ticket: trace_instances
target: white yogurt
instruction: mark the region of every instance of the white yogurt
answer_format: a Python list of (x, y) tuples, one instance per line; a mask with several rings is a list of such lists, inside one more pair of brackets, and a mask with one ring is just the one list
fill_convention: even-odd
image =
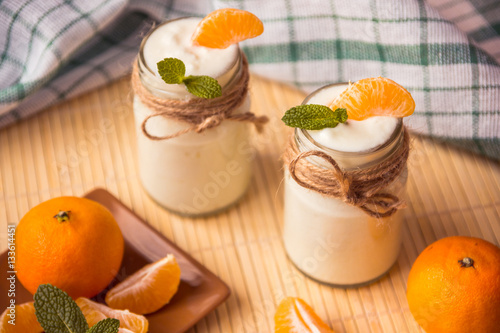
[[(145, 63), (156, 75), (166, 90), (170, 90), (174, 87), (183, 87), (182, 85), (174, 86), (165, 84), (158, 73), (157, 67), (157, 63), (165, 58), (178, 58), (184, 62), (186, 69), (186, 76), (193, 75), (207, 75), (218, 79), (221, 85), (227, 84), (227, 77), (224, 76), (233, 66), (238, 57), (239, 52), (238, 45), (234, 44), (225, 49), (219, 49), (197, 46), (193, 46), (191, 39), (192, 34), (200, 20), (197, 18), (183, 18), (162, 25), (155, 29), (153, 33), (149, 36), (143, 47), (143, 52)], [(222, 83), (220, 80), (222, 76)]]
[[(218, 211), (231, 205), (245, 193), (251, 177), (252, 150), (250, 145), (248, 123), (232, 121), (223, 121), (221, 125), (199, 133), (192, 132), (167, 140), (153, 141), (144, 135), (140, 127), (144, 119), (153, 112), (136, 97), (134, 99), (134, 111), (138, 144), (138, 154), (140, 177), (144, 187), (151, 197), (163, 206), (177, 213), (188, 215), (204, 215)], [(173, 57), (183, 60), (186, 67), (186, 75), (208, 75), (217, 79), (223, 88), (233, 83), (232, 79), (239, 74), (240, 62), (238, 45), (234, 45), (222, 50), (193, 46), (190, 39), (199, 19), (190, 18), (171, 21), (158, 27), (146, 39), (141, 48), (143, 57), (141, 79), (144, 86), (158, 97), (185, 100), (193, 97), (186, 89), (184, 85), (169, 85), (162, 80), (157, 71), (156, 63), (164, 58)], [(188, 127), (186, 123), (159, 116), (148, 120), (146, 128), (150, 134), (156, 136), (166, 136)], [(244, 102), (234, 113), (249, 112), (250, 104), (248, 96)]]
[[(401, 217), (399, 212), (389, 218), (377, 219), (369, 216), (360, 209), (346, 204), (341, 200), (323, 195), (300, 186), (292, 179), (286, 169), (285, 176), (284, 242), (289, 257), (299, 269), (309, 276), (321, 282), (341, 286), (356, 286), (375, 280), (387, 272), (397, 259), (401, 241)], [(340, 124), (336, 127), (315, 131), (307, 131), (311, 138), (321, 145), (336, 150), (339, 154), (326, 150), (341, 166), (351, 168), (358, 167), (362, 164), (369, 163), (371, 159), (380, 157), (376, 150), (391, 138), (398, 125), (398, 119), (386, 117), (375, 117), (362, 121), (348, 120), (347, 124)], [(342, 85), (324, 88), (310, 98), (306, 103), (327, 105), (348, 86)], [(401, 196), (406, 180), (406, 172), (387, 189), (391, 193)], [(322, 149), (309, 141), (307, 149)], [(361, 159), (355, 154), (343, 154), (342, 152), (360, 152)], [(366, 153), (373, 149), (374, 153)]]
[[(369, 150), (381, 145), (387, 141), (394, 131), (398, 123), (398, 119), (393, 117), (372, 117), (362, 121), (348, 119), (346, 123), (337, 125), (335, 128), (327, 128), (319, 130), (308, 131), (312, 138), (317, 142), (332, 149), (345, 152), (360, 152)], [(322, 90), (312, 96), (306, 104), (313, 104), (328, 105), (334, 98), (345, 90), (346, 85), (332, 86), (331, 88)]]

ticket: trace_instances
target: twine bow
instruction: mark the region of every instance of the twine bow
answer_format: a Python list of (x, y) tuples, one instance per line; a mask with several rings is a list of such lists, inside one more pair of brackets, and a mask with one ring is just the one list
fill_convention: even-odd
[[(303, 152), (297, 155), (297, 149), (293, 140), (289, 145), (284, 157), (288, 167), (291, 177), (301, 186), (326, 195), (338, 198), (350, 205), (358, 207), (371, 216), (378, 218), (392, 216), (397, 210), (406, 206), (405, 201), (390, 193), (381, 192), (400, 175), (406, 165), (409, 151), (409, 135), (405, 129), (403, 143), (399, 149), (387, 160), (378, 165), (365, 169), (346, 171), (342, 170), (334, 159), (325, 152), (315, 150)], [(310, 163), (304, 158), (315, 156), (321, 158), (331, 165), (331, 169), (321, 168)]]
[[(246, 112), (239, 114), (233, 114), (233, 111), (239, 107), (245, 100), (248, 91), (249, 75), (248, 62), (243, 53), (242, 55), (241, 74), (238, 81), (231, 88), (224, 91), (222, 96), (211, 99), (195, 98), (185, 101), (161, 98), (154, 95), (145, 88), (140, 80), (138, 68), (137, 60), (133, 63), (132, 78), (132, 85), (134, 92), (140, 99), (143, 104), (150, 109), (153, 113), (145, 117), (141, 125), (141, 129), (145, 136), (152, 140), (165, 140), (177, 137), (186, 133), (191, 132), (201, 133), (206, 130), (220, 125), (222, 121), (226, 120), (239, 121), (246, 121), (254, 123), (259, 133), (262, 129), (263, 125), (269, 120), (267, 116), (257, 116), (250, 112)], [(185, 122), (191, 125), (187, 128), (170, 135), (162, 136), (157, 136), (150, 134), (147, 130), (146, 124), (150, 119), (159, 116), (163, 116)]]

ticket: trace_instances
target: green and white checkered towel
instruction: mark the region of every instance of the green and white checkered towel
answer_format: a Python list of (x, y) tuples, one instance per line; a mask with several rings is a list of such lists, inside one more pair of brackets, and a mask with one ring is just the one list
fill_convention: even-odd
[(417, 132), (450, 141), (477, 152), (500, 160), (500, 1), (496, 0), (273, 0), (214, 0), (210, 1), (186, 0), (0, 0), (0, 126), (4, 126), (57, 102), (97, 87), (128, 73), (142, 37), (155, 21), (181, 16), (202, 16), (215, 8), (234, 7), (251, 11), (261, 18), (266, 29), (262, 36), (242, 43), (254, 73), (291, 84), (308, 91), (329, 83), (379, 76), (388, 77), (403, 85), (412, 93), (417, 105), (415, 115), (407, 119), (407, 124)]

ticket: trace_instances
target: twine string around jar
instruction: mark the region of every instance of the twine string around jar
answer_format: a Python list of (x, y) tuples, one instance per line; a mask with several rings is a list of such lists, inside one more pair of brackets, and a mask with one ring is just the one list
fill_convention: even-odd
[[(210, 99), (198, 98), (194, 98), (187, 100), (180, 100), (161, 98), (154, 95), (142, 84), (139, 75), (138, 60), (134, 61), (131, 80), (134, 93), (140, 98), (141, 102), (153, 112), (144, 119), (141, 125), (141, 129), (145, 136), (152, 140), (165, 140), (177, 137), (188, 132), (195, 132), (199, 133), (211, 128), (219, 126), (223, 120), (240, 121), (246, 121), (254, 123), (259, 133), (262, 129), (262, 126), (269, 120), (267, 116), (257, 116), (250, 112), (246, 112), (238, 114), (233, 114), (233, 111), (243, 103), (247, 95), (248, 90), (249, 76), (248, 62), (244, 54), (242, 54), (241, 74), (237, 82), (228, 89), (223, 91), (222, 96)], [(192, 125), (184, 129), (170, 135), (162, 136), (156, 136), (149, 133), (146, 126), (150, 119), (158, 116), (162, 116), (185, 122)]]
[[(408, 132), (405, 128), (404, 133), (403, 144), (393, 153), (391, 157), (379, 164), (366, 168), (343, 171), (333, 157), (324, 152), (315, 150), (299, 153), (294, 140), (289, 143), (284, 156), (285, 162), (288, 166), (290, 176), (301, 186), (325, 195), (338, 198), (350, 205), (358, 207), (372, 217), (381, 218), (393, 215), (397, 210), (406, 206), (405, 201), (390, 193), (381, 192), (402, 173), (406, 165), (409, 153), (409, 137)], [(312, 156), (316, 156), (326, 161), (333, 168), (327, 169), (311, 163), (305, 159)]]

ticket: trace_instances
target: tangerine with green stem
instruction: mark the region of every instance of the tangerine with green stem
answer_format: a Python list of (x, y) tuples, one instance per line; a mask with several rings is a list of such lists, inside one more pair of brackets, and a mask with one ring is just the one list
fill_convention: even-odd
[(80, 297), (93, 297), (101, 291), (113, 280), (121, 265), (124, 248), (124, 240), (120, 229), (112, 214), (102, 205), (89, 199), (76, 197), (57, 197), (41, 203), (30, 210), (21, 220), (16, 228), (16, 258), (15, 267), (19, 281), (33, 295), (40, 284), (51, 284), (66, 292), (73, 299)]
[(454, 236), (441, 239), (431, 244), (418, 256), (411, 269), (407, 284), (407, 298), (410, 310), (415, 319), (427, 333), (446, 332), (450, 333), (489, 332), (498, 332), (500, 320), (500, 248), (491, 243), (479, 238), (460, 236)]

